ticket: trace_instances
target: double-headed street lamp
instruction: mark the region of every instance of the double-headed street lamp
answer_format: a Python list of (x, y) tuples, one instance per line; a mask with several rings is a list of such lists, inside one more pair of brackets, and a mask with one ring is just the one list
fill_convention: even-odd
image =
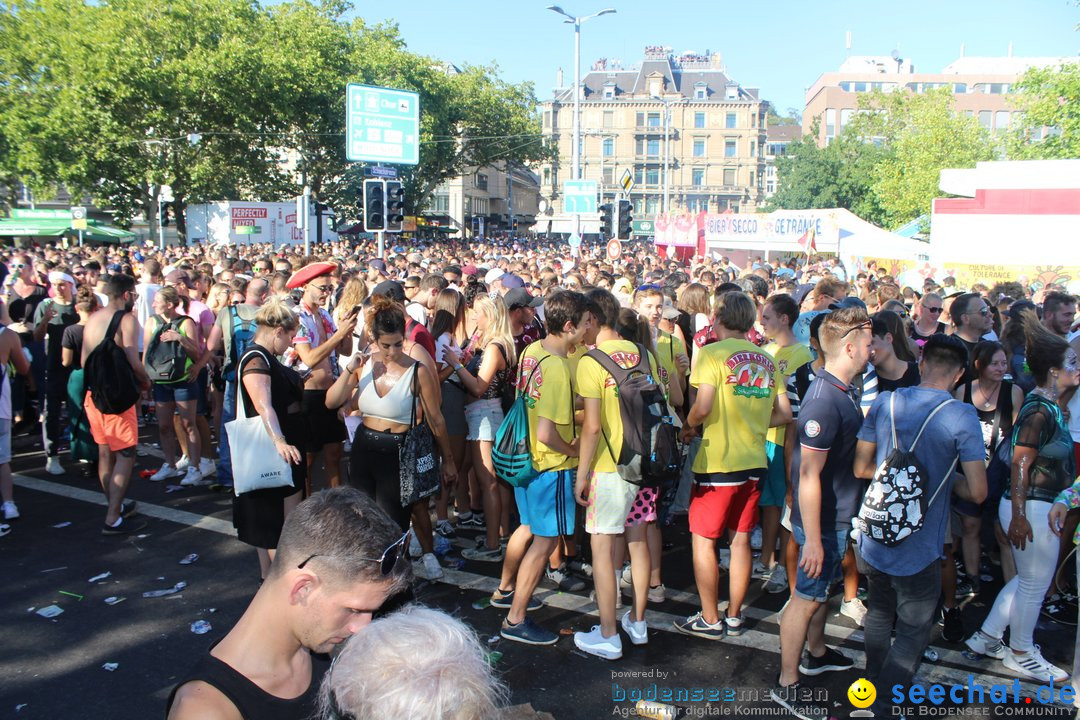
[(567, 18), (564, 22), (568, 24), (573, 24), (575, 35), (574, 80), (573, 132), (572, 147), (572, 179), (577, 180), (581, 179), (580, 154), (580, 100), (581, 88), (580, 65), (580, 25), (588, 20), (599, 16), (617, 12), (611, 7), (589, 15), (577, 17), (568, 13), (557, 5), (553, 5), (546, 8)]

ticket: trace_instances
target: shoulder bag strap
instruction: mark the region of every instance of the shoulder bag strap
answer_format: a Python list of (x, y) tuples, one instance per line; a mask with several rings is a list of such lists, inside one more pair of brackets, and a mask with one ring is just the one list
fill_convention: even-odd
[(954, 401), (954, 399), (949, 398), (934, 408), (924, 421), (918, 433), (910, 447), (909, 451), (914, 451), (915, 448), (926, 428), (935, 415), (947, 405)]
[(889, 406), (890, 414), (891, 434), (894, 448), (899, 449), (898, 437), (897, 437), (895, 421), (895, 392), (890, 395), (890, 404)]
[(246, 406), (244, 402), (246, 391), (243, 384), (243, 368), (252, 356), (259, 356), (267, 363), (268, 371), (272, 372), (272, 366), (270, 360), (262, 350), (254, 347), (249, 347), (237, 363), (237, 406), (236, 411), (238, 420), (247, 419)]
[[(411, 381), (411, 393), (412, 397), (411, 406), (410, 429), (416, 426), (417, 383), (418, 367), (420, 365), (420, 361), (415, 361), (412, 369), (413, 375)], [(374, 382), (374, 376), (371, 381)]]
[(124, 310), (119, 310), (114, 313), (103, 339), (111, 339), (115, 340), (115, 335), (122, 320), (124, 314), (126, 314)]

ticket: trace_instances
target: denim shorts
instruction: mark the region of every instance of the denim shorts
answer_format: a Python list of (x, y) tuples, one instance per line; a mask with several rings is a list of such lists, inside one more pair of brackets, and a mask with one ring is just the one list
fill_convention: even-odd
[(796, 579), (795, 594), (806, 600), (822, 603), (827, 601), (830, 586), (835, 579), (842, 576), (842, 563), (847, 550), (850, 530), (822, 531), (822, 541), (824, 556), (820, 575), (815, 579), (809, 578), (801, 566), (803, 555), (803, 548), (806, 542), (806, 534), (801, 526), (795, 525), (792, 529), (793, 537), (799, 548), (799, 566)]
[(477, 400), (465, 406), (465, 416), (468, 428), (466, 439), (470, 441), (494, 441), (496, 433), (503, 419), (503, 413), (500, 398)]
[(199, 389), (195, 381), (186, 383), (156, 383), (152, 386), (153, 394), (153, 398), (155, 402), (183, 402), (187, 401), (198, 400), (200, 396)]

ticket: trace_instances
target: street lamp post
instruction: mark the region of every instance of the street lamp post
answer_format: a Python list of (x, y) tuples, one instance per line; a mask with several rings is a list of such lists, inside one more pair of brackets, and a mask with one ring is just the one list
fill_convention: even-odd
[[(581, 180), (580, 155), (580, 102), (581, 86), (580, 63), (580, 25), (588, 20), (602, 15), (615, 13), (616, 9), (608, 8), (586, 16), (575, 16), (568, 13), (559, 6), (553, 5), (546, 8), (567, 18), (564, 22), (568, 24), (573, 24), (575, 36), (573, 106), (572, 141), (572, 179)], [(576, 223), (578, 236), (580, 236), (580, 215), (578, 215)]]
[(664, 164), (663, 177), (663, 195), (662, 212), (666, 215), (669, 211), (669, 194), (670, 182), (669, 177), (670, 155), (670, 129), (671, 119), (670, 102), (654, 94), (653, 99), (662, 103), (664, 107), (664, 149), (663, 160)]

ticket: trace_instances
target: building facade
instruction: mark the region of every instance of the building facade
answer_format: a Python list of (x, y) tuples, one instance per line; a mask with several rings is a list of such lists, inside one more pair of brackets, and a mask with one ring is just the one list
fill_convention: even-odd
[(764, 197), (768, 198), (775, 194), (779, 186), (779, 181), (776, 164), (777, 158), (786, 156), (789, 144), (801, 138), (803, 134), (801, 127), (797, 125), (771, 125), (767, 129), (765, 152), (765, 161), (766, 165), (765, 174)]
[[(641, 64), (625, 70), (619, 63), (600, 59), (584, 77), (580, 89), (581, 179), (598, 181), (602, 200), (609, 203), (621, 189), (619, 180), (628, 170), (634, 182), (629, 198), (633, 204), (635, 220), (651, 219), (663, 209), (666, 158), (669, 207), (670, 211), (753, 211), (763, 199), (767, 103), (759, 98), (757, 89), (742, 86), (728, 76), (718, 53), (672, 55), (670, 48), (654, 46), (647, 48)], [(546, 208), (536, 229), (542, 232), (563, 214), (562, 182), (572, 179), (573, 88), (556, 89), (554, 98), (542, 104), (544, 134), (557, 144), (557, 159), (540, 166), (540, 192)], [(665, 154), (665, 138), (670, 146)]]
[(1010, 99), (1012, 88), (1025, 71), (1033, 67), (1057, 66), (1065, 62), (1076, 62), (1075, 58), (961, 57), (937, 73), (918, 73), (909, 61), (896, 57), (854, 56), (847, 59), (837, 71), (822, 74), (806, 92), (803, 118), (803, 132), (810, 133), (815, 119), (821, 123), (816, 138), (819, 145), (823, 146), (839, 135), (858, 109), (859, 95), (876, 90), (891, 92), (902, 90), (919, 93), (938, 88), (948, 88), (953, 92), (955, 110), (977, 118), (982, 127), (994, 133), (1002, 133), (1008, 130), (1016, 111)]
[(437, 188), (421, 213), (429, 222), (456, 229), (470, 236), (531, 231), (536, 221), (540, 203), (540, 189), (538, 176), (527, 168), (516, 166), (508, 173), (505, 162), (473, 170), (444, 183)]

